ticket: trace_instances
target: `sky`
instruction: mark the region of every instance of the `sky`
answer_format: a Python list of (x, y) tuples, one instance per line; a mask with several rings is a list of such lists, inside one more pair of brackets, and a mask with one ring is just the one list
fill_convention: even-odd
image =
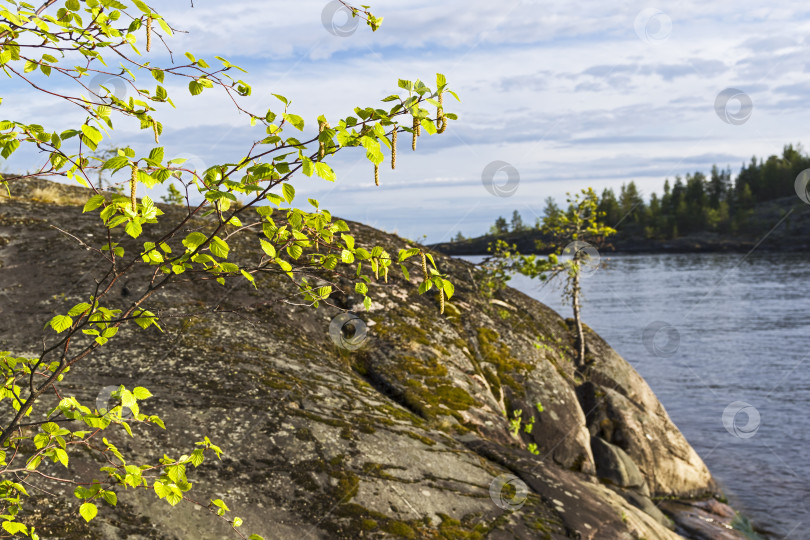
[[(660, 191), (665, 179), (697, 171), (707, 172), (713, 164), (736, 171), (753, 156), (766, 157), (789, 143), (808, 145), (810, 8), (800, 4), (742, 0), (711, 2), (654, 2), (417, 0), (371, 2), (373, 13), (385, 19), (377, 33), (349, 18), (336, 1), (193, 0), (154, 0), (150, 5), (183, 32), (165, 40), (178, 64), (187, 50), (215, 65), (217, 54), (246, 69), (254, 92), (244, 106), (260, 113), (279, 104), (273, 93), (291, 98), (291, 109), (313, 127), (319, 114), (336, 121), (357, 106), (376, 106), (380, 99), (398, 91), (397, 78), (422, 79), (432, 86), (439, 71), (462, 100), (445, 99), (445, 110), (459, 115), (443, 135), (421, 137), (415, 153), (401, 137), (396, 171), (382, 166), (380, 187), (374, 185), (372, 167), (360, 149), (346, 149), (332, 159), (336, 183), (301, 176), (293, 182), (300, 196), (313, 197), (337, 216), (364, 222), (413, 240), (447, 241), (459, 231), (469, 237), (484, 233), (499, 215), (508, 219), (516, 208), (530, 224), (541, 215), (546, 196), (562, 202), (566, 193), (591, 186), (598, 191), (634, 180), (645, 195)], [(159, 110), (165, 127), (161, 142), (170, 157), (184, 156), (199, 168), (239, 159), (262, 134), (221, 95), (210, 91), (193, 98), (182, 85), (167, 85), (178, 109)], [(83, 121), (80, 111), (7, 80), (0, 86), (2, 119), (35, 118), (48, 129), (62, 129)], [(146, 149), (154, 145), (149, 134), (122, 123), (111, 142)], [(36, 156), (22, 151), (1, 167), (8, 172), (33, 168)], [(154, 64), (171, 64), (167, 50), (157, 45), (147, 57)]]

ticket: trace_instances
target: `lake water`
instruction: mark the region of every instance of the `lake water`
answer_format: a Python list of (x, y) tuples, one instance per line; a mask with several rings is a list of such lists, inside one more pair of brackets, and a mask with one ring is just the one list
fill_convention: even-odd
[[(810, 318), (810, 255), (756, 252), (748, 257), (742, 254), (672, 254), (610, 255), (596, 271), (583, 279), (583, 321), (607, 340), (648, 382), (672, 418), (708, 466), (733, 505), (776, 538), (810, 538)], [(517, 275), (509, 284), (555, 309), (563, 316), (571, 317), (570, 307), (561, 305), (559, 289)], [(476, 263), (482, 257), (463, 257)]]

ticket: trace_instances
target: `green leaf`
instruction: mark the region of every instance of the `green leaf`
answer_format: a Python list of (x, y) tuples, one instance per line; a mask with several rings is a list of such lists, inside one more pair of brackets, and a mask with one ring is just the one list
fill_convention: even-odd
[(202, 448), (198, 448), (194, 450), (189, 458), (192, 464), (196, 467), (203, 463), (204, 459), (204, 454)]
[(97, 145), (102, 141), (103, 137), (100, 131), (96, 128), (86, 124), (82, 124), (81, 129), (82, 133), (90, 140)]
[(85, 313), (90, 310), (92, 306), (87, 303), (79, 303), (71, 309), (68, 313), (69, 316), (76, 316), (81, 315)]
[(177, 487), (172, 485), (170, 488), (171, 492), (167, 495), (166, 499), (169, 504), (173, 506), (177, 505), (178, 503), (182, 501), (182, 494)]
[(195, 250), (207, 240), (207, 236), (202, 233), (198, 232), (191, 232), (181, 243), (190, 250), (193, 251)]
[(9, 521), (3, 521), (2, 528), (9, 533), (13, 535), (20, 533), (28, 534), (26, 525), (17, 522)]
[(115, 492), (109, 491), (103, 491), (102, 496), (105, 501), (106, 502), (112, 506), (116, 506), (117, 502), (117, 495)]
[(270, 257), (275, 258), (276, 256), (276, 251), (274, 246), (270, 243), (263, 239), (260, 239), (261, 246), (264, 252)]
[(347, 249), (352, 250), (354, 249), (355, 241), (355, 240), (351, 235), (345, 234), (341, 234), (341, 238), (345, 243)]
[(125, 227), (125, 232), (133, 238), (136, 238), (141, 235), (142, 231), (142, 226), (138, 220), (130, 220)]
[(148, 15), (151, 15), (151, 10), (140, 0), (133, 0), (133, 3), (144, 13)]
[(193, 80), (189, 82), (189, 89), (190, 93), (194, 96), (198, 95), (203, 92), (203, 88), (204, 88), (202, 84), (196, 80)]
[(99, 194), (100, 195), (95, 195), (88, 200), (85, 204), (83, 208), (83, 213), (94, 210), (102, 205), (105, 201), (104, 196)]
[(322, 299), (326, 299), (330, 296), (332, 291), (332, 287), (330, 286), (323, 286), (325, 287), (320, 287), (317, 292), (318, 297)]
[(279, 266), (282, 270), (289, 273), (291, 271), (292, 267), (288, 262), (282, 259), (277, 258), (275, 261)]
[(297, 115), (293, 114), (289, 114), (283, 113), (283, 118), (292, 125), (299, 130), (303, 130), (304, 126), (304, 122), (303, 118)]
[(432, 120), (428, 118), (425, 118), (420, 121), (422, 127), (428, 132), (428, 134), (432, 135), (437, 133), (437, 129), (435, 125)]
[(453, 296), (454, 292), (454, 287), (452, 283), (450, 281), (444, 280), (443, 285), (443, 289), (448, 300)]
[(162, 499), (171, 493), (171, 490), (167, 487), (160, 481), (154, 481), (153, 488), (157, 496)]
[(50, 320), (50, 325), (58, 334), (70, 328), (73, 324), (73, 320), (71, 317), (62, 315), (57, 315)]
[(160, 163), (164, 160), (164, 147), (156, 147), (151, 150), (149, 155), (149, 159)]
[(82, 504), (79, 511), (81, 516), (88, 522), (95, 518), (98, 512), (98, 510), (95, 504), (87, 502)]
[[(157, 323), (157, 316), (150, 311), (144, 310), (138, 312), (136, 316), (135, 321), (141, 328), (145, 329), (154, 324), (160, 329), (159, 325)], [(134, 405), (135, 403), (131, 393), (125, 390), (122, 393), (122, 402), (125, 406)]]
[(282, 186), (282, 191), (285, 199), (288, 203), (292, 203), (295, 196), (295, 190), (293, 186), (285, 182)]
[(133, 389), (132, 394), (139, 400), (144, 400), (153, 397), (151, 393), (148, 389), (141, 387), (137, 387)]
[(214, 255), (221, 258), (228, 258), (230, 248), (226, 242), (217, 236), (214, 236), (211, 241), (209, 248)]
[(26, 467), (27, 470), (36, 470), (37, 468), (40, 464), (42, 460), (42, 456), (41, 455), (37, 455), (31, 459), (30, 460), (27, 464)]
[(433, 268), (437, 270), (437, 267), (434, 259), (432, 255), (433, 254), (427, 253), (426, 254), (427, 259), (432, 263)]
[(68, 456), (66, 452), (66, 451), (61, 448), (56, 448), (55, 450), (55, 454), (58, 461), (66, 468), (68, 467)]
[(315, 164), (315, 173), (320, 177), (328, 181), (336, 181), (336, 175), (329, 165), (320, 161)]
[(286, 251), (291, 258), (296, 260), (302, 255), (303, 251), (302, 246), (295, 244), (291, 244), (293, 245), (288, 246)]
[(240, 269), (240, 271), (243, 277), (244, 277), (250, 282), (254, 284), (254, 287), (256, 287), (255, 283), (255, 279), (250, 273), (243, 269)]
[(306, 176), (311, 177), (314, 171), (313, 164), (312, 160), (304, 156), (302, 158), (302, 173)]

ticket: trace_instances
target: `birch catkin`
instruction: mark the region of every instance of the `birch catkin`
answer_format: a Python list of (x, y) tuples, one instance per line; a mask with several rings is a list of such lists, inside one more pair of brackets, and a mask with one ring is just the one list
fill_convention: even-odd
[(412, 146), (412, 150), (415, 151), (416, 149), (417, 138), (419, 134), (419, 128), (420, 124), (418, 119), (415, 116), (413, 119), (413, 123)]
[(152, 23), (152, 17), (148, 15), (146, 22), (146, 51), (149, 52), (151, 51), (151, 43), (152, 35), (151, 37)]
[(428, 272), (426, 258), (425, 253), (420, 251), (421, 261), (422, 268), (425, 280), (429, 279), (428, 278)]
[(131, 209), (133, 213), (137, 213), (137, 204), (136, 191), (137, 179), (139, 170), (137, 166), (133, 166), (131, 176), (130, 182), (131, 200)]
[(444, 314), (445, 304), (445, 300), (444, 293), (443, 289), (440, 289), (439, 293), (440, 305), (440, 314)]
[(396, 125), (392, 133), (392, 137), (391, 160), (391, 168), (394, 169), (396, 168), (396, 162), (397, 140), (397, 130)]
[(379, 164), (374, 163), (374, 175), (375, 185), (379, 187)]
[(160, 143), (159, 142), (159, 131), (158, 124), (155, 120), (152, 125), (154, 134), (154, 139), (156, 144)]
[(319, 122), (319, 159), (323, 159), (325, 156), (325, 143), (320, 140), (320, 136), (324, 131), (330, 127), (328, 122)]
[(444, 114), (443, 109), (443, 95), (439, 93), (438, 100), (439, 105), (437, 109), (437, 133), (443, 133), (447, 126), (447, 120)]

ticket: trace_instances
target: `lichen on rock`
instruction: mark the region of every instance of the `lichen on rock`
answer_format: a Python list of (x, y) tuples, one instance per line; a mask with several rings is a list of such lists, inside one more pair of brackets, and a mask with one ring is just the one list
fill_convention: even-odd
[[(287, 294), (279, 279), (264, 278), (258, 293), (247, 284), (234, 288), (224, 300), (217, 284), (177, 285), (149, 300), (165, 318), (165, 332), (125, 330), (113, 342), (75, 367), (64, 388), (90, 403), (107, 384), (144, 385), (156, 396), (144, 406), (164, 418), (167, 430), (160, 433), (137, 426), (141, 439), (111, 436), (127, 453), (142, 457), (187, 451), (189, 443), (207, 435), (226, 452), (222, 462), (207, 462), (189, 474), (198, 497), (222, 498), (245, 522), (245, 528), (269, 538), (575, 538), (679, 538), (683, 513), (701, 504), (700, 511), (720, 515), (727, 507), (694, 502), (695, 498), (713, 501), (717, 489), (707, 468), (677, 429), (642, 378), (602, 340), (589, 330), (586, 366), (575, 366), (572, 359), (573, 336), (564, 320), (547, 307), (508, 287), (489, 299), (479, 294), (470, 264), (435, 254), (437, 264), (452, 278), (456, 292), (441, 317), (434, 295), (417, 295), (417, 283), (391, 274), (388, 283), (371, 283), (371, 295), (378, 300), (370, 313), (358, 312), (369, 326), (365, 347), (351, 352), (336, 348), (328, 336), (329, 321), (339, 312), (334, 308), (307, 309), (272, 300)], [(53, 294), (77, 295), (91, 286), (95, 259), (46, 224), (71, 225), (83, 239), (103, 232), (98, 223), (75, 207), (26, 200), (25, 189), (48, 187), (39, 180), (12, 187), (18, 196), (0, 205), (0, 259), (3, 263), (0, 350), (36, 351), (42, 325), (63, 302)], [(48, 513), (30, 514), (44, 536), (72, 538), (225, 538), (228, 528), (183, 504), (172, 509), (144, 490), (121, 491), (117, 509), (104, 509), (90, 525), (78, 522), (70, 493), (49, 484)], [(379, 244), (391, 253), (408, 242), (357, 223), (349, 223), (358, 244)], [(492, 496), (491, 487), (500, 477), (527, 486), (524, 500)], [(99, 466), (80, 455), (71, 458), (71, 470), (90, 479)], [(216, 302), (239, 314), (199, 314), (199, 308)], [(233, 250), (246, 255), (257, 249), (250, 237), (234, 242)], [(351, 293), (335, 293), (335, 302), (347, 309), (360, 303)], [(65, 265), (79, 269), (79, 282), (62, 272)], [(148, 269), (140, 269), (127, 286), (135, 287)], [(47, 215), (47, 224), (29, 220), (35, 213)], [(519, 410), (521, 422), (516, 431), (510, 422)], [(74, 197), (87, 194), (72, 187)], [(161, 206), (169, 214), (180, 209)], [(57, 246), (60, 260), (51, 260)]]

